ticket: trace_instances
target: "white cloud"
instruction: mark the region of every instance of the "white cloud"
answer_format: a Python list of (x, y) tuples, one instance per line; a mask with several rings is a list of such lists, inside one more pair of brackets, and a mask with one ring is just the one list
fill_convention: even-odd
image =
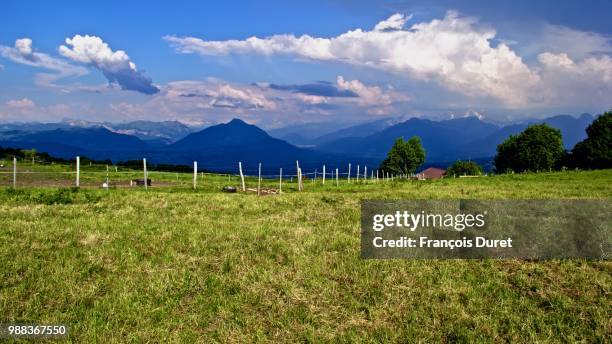
[[(408, 80), (432, 81), (444, 88), (472, 99), (490, 99), (498, 101), (502, 107), (513, 108), (546, 106), (551, 104), (560, 105), (566, 101), (565, 94), (547, 91), (559, 89), (558, 83), (563, 81), (549, 73), (551, 66), (541, 62), (531, 67), (510, 47), (496, 39), (496, 30), (480, 25), (478, 19), (460, 16), (457, 12), (449, 11), (444, 18), (412, 25), (409, 29), (404, 29), (405, 22), (411, 18), (396, 14), (377, 24), (372, 31), (355, 29), (331, 38), (320, 38), (304, 35), (298, 37), (288, 34), (270, 36), (265, 38), (251, 37), (244, 40), (206, 41), (198, 38), (167, 36), (163, 38), (174, 46), (177, 52), (217, 56), (232, 54), (288, 55), (312, 60), (340, 62), (362, 67), (374, 68), (397, 75)], [(577, 62), (573, 74), (574, 81), (582, 73), (583, 84), (590, 84), (587, 90), (572, 90), (582, 94), (581, 100), (590, 102), (593, 89), (610, 89), (610, 81), (605, 77), (593, 75), (591, 70), (609, 71), (606, 56)], [(605, 44), (601, 39), (592, 35), (587, 34), (580, 36), (590, 38), (588, 46)], [(597, 98), (598, 104), (609, 103), (607, 99)], [(570, 43), (557, 42), (563, 46)]]
[(74, 61), (90, 65), (98, 69), (103, 73), (110, 83), (117, 83), (123, 90), (132, 90), (147, 94), (152, 94), (156, 93), (160, 90), (152, 84), (152, 80), (136, 69), (135, 63), (131, 61), (128, 55), (122, 50), (113, 51), (101, 38), (94, 36), (84, 35), (86, 36), (76, 35), (72, 38), (67, 38), (65, 41), (66, 45), (60, 45), (59, 50), (60, 54)]
[(180, 120), (181, 121), (214, 123), (226, 121), (237, 116), (259, 124), (282, 122), (289, 123), (299, 120), (330, 120), (330, 117), (355, 120), (369, 118), (370, 114), (399, 113), (397, 105), (409, 100), (405, 95), (387, 87), (367, 85), (357, 80), (348, 80), (339, 76), (336, 81), (327, 85), (353, 92), (358, 96), (328, 96), (298, 92), (291, 88), (272, 88), (270, 83), (239, 84), (217, 79), (173, 81), (161, 87), (161, 91), (143, 102), (131, 102), (121, 101), (110, 105), (110, 111), (107, 115), (113, 118)]
[(49, 87), (60, 87), (54, 83), (59, 79), (71, 76), (81, 76), (87, 74), (87, 69), (73, 65), (61, 59), (56, 58), (44, 53), (36, 52), (32, 47), (32, 40), (29, 38), (22, 38), (16, 40), (13, 47), (3, 46), (0, 45), (0, 55), (16, 63), (42, 68), (53, 71), (55, 73), (39, 73), (36, 77), (36, 84)]
[(358, 95), (357, 102), (363, 106), (372, 106), (383, 107), (388, 106), (396, 102), (405, 102), (411, 99), (406, 95), (395, 91), (391, 89), (384, 90), (378, 86), (367, 86), (358, 80), (345, 80), (342, 76), (338, 76), (336, 82), (339, 89), (352, 91)]
[(70, 106), (66, 104), (61, 103), (43, 106), (39, 105), (34, 101), (28, 98), (22, 98), (9, 100), (0, 105), (0, 121), (7, 122), (49, 121), (57, 121), (57, 119), (62, 117), (77, 113), (82, 114), (86, 112), (82, 108), (77, 111)]
[(20, 99), (10, 100), (5, 103), (6, 107), (17, 109), (32, 108), (36, 107), (36, 104), (31, 100), (27, 98), (24, 98)]
[(375, 31), (382, 31), (399, 30), (403, 29), (406, 22), (412, 18), (412, 14), (407, 17), (405, 15), (397, 13), (392, 15), (391, 17), (378, 23), (374, 28)]
[(223, 108), (246, 109), (265, 109), (272, 110), (276, 108), (276, 103), (266, 97), (260, 88), (256, 86), (246, 85), (235, 85), (216, 79), (210, 78), (207, 82), (193, 81), (178, 81), (170, 82), (165, 89), (166, 93), (166, 97), (173, 101), (191, 101), (199, 107), (204, 108)]
[(581, 104), (593, 106), (601, 106), (600, 101), (604, 100), (603, 105), (609, 107), (612, 94), (612, 58), (608, 56), (604, 55), (600, 57), (590, 57), (577, 62), (564, 53), (559, 54), (543, 53), (537, 56), (541, 66), (540, 73), (547, 87), (540, 90), (544, 97), (553, 98), (560, 95), (564, 98), (563, 102), (567, 104)]
[(32, 44), (32, 40), (28, 38), (24, 38), (22, 39), (17, 39), (15, 43), (15, 48), (19, 53), (20, 54), (24, 56), (31, 55), (33, 51), (31, 46)]
[(525, 50), (529, 53), (535, 54), (543, 52), (547, 52), (555, 54), (560, 54), (565, 53), (571, 58), (577, 60), (604, 54), (612, 55), (612, 36), (592, 32), (575, 30), (568, 27), (557, 25), (546, 24), (541, 27), (541, 32), (537, 33), (535, 39), (526, 46)]

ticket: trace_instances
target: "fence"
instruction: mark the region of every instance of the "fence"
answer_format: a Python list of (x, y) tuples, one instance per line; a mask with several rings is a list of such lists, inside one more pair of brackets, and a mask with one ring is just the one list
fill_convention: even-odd
[[(358, 164), (353, 175), (352, 164), (348, 164), (344, 173), (339, 166), (329, 170), (325, 165), (311, 172), (303, 172), (298, 160), (293, 174), (285, 172), (280, 167), (278, 174), (262, 174), (261, 162), (258, 166), (256, 175), (243, 173), (243, 162), (238, 162), (235, 167), (238, 173), (211, 173), (198, 170), (198, 162), (194, 160), (192, 173), (155, 171), (148, 169), (146, 158), (142, 160), (142, 171), (114, 165), (83, 165), (80, 158), (76, 156), (75, 163), (68, 165), (43, 163), (26, 160), (19, 161), (14, 158), (10, 161), (0, 161), (0, 187), (72, 187), (95, 188), (143, 188), (180, 187), (197, 189), (206, 188), (218, 189), (224, 186), (236, 186), (238, 190), (245, 192), (270, 193), (279, 193), (285, 191), (302, 191), (310, 185), (318, 185), (338, 188), (341, 184), (352, 184), (357, 185), (390, 182), (399, 177), (373, 169), (362, 168)], [(412, 177), (404, 175), (398, 178), (407, 178)]]

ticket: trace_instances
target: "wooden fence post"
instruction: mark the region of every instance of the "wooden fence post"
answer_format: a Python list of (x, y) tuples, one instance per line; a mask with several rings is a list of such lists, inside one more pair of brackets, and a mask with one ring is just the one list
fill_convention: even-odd
[(347, 180), (349, 184), (350, 182), (351, 169), (351, 165), (349, 162), (348, 169), (348, 173)]
[(326, 168), (324, 164), (323, 167), (323, 173), (322, 184), (325, 185), (326, 172)]
[(282, 193), (282, 172), (283, 172), (282, 168), (280, 168), (279, 181), (279, 194)]
[(17, 160), (15, 156), (13, 158), (13, 186), (14, 190), (16, 188), (17, 176)]
[(76, 158), (76, 187), (80, 187), (80, 158), (78, 155)]
[(301, 167), (300, 168), (300, 191), (304, 190), (303, 189), (304, 184), (303, 181), (303, 173)]
[(338, 181), (339, 177), (338, 168), (336, 168), (336, 185), (338, 188), (339, 184), (339, 179)]
[(241, 179), (242, 191), (244, 192), (246, 191), (245, 186), (244, 173), (243, 175), (242, 165), (240, 161), (239, 164), (239, 171)]
[(258, 181), (257, 194), (260, 195), (261, 193), (261, 163), (259, 163), (258, 168)]
[(299, 162), (300, 161), (296, 160), (296, 171), (298, 182), (298, 191), (302, 191), (301, 170), (299, 166)]
[(302, 191), (303, 187), (303, 183), (302, 178), (303, 178), (302, 173), (302, 171), (300, 167), (298, 170), (298, 190), (301, 191)]
[(193, 189), (195, 190), (197, 186), (197, 174), (198, 172), (197, 161), (194, 161), (193, 164)]
[(145, 189), (148, 189), (148, 178), (147, 167), (146, 158), (143, 158), (143, 163), (144, 179), (144, 183)]

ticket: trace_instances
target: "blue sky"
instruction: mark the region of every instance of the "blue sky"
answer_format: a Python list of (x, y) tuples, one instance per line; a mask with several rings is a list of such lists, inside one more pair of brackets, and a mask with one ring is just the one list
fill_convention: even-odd
[(612, 23), (607, 17), (612, 11), (611, 1), (523, 1), (503, 2), (473, 1), (363, 1), (289, 2), (273, 1), (179, 2), (77, 2), (3, 1), (0, 17), (0, 121), (57, 121), (66, 118), (101, 121), (156, 120), (179, 120), (189, 123), (216, 123), (236, 117), (271, 128), (293, 123), (319, 121), (355, 122), (389, 116), (447, 118), (475, 115), (492, 120), (514, 120), (565, 113), (600, 112), (612, 107)]

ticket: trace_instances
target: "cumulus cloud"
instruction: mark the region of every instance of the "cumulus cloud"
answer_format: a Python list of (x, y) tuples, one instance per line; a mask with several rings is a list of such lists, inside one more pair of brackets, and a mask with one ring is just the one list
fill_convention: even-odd
[(76, 113), (82, 114), (86, 112), (82, 108), (77, 111), (65, 104), (40, 105), (28, 98), (22, 98), (20, 99), (11, 99), (0, 105), (0, 121), (13, 122), (44, 121), (55, 121), (60, 116), (65, 116)]
[(612, 94), (612, 57), (604, 55), (600, 57), (591, 57), (578, 61), (574, 60), (564, 53), (559, 54), (547, 53), (542, 53), (537, 56), (541, 66), (540, 73), (543, 79), (547, 80), (548, 87), (540, 90), (544, 97), (551, 98), (557, 95), (561, 95), (565, 98), (564, 101), (569, 104), (581, 104), (593, 106), (600, 106), (599, 102), (602, 98), (608, 103), (603, 105), (609, 106), (610, 98)]
[(580, 60), (586, 58), (612, 54), (612, 36), (593, 32), (576, 30), (561, 25), (544, 24), (541, 29), (541, 32), (537, 33), (536, 39), (529, 43), (524, 50), (528, 53), (535, 54), (546, 52), (556, 54), (567, 54), (570, 58)]
[(343, 106), (356, 106), (369, 113), (382, 114), (387, 114), (393, 111), (390, 107), (392, 104), (400, 102), (408, 102), (411, 98), (404, 93), (395, 91), (392, 87), (383, 88), (379, 86), (368, 86), (358, 80), (347, 80), (342, 76), (338, 76), (335, 83), (325, 82), (320, 82), (312, 84), (299, 84), (285, 85), (267, 84), (259, 86), (267, 87), (272, 90), (289, 91), (298, 95), (294, 98), (298, 101), (302, 102), (308, 109), (327, 110), (333, 110)]
[[(164, 37), (179, 53), (192, 53), (215, 56), (234, 54), (288, 55), (315, 61), (331, 61), (378, 69), (407, 79), (428, 82), (433, 81), (441, 87), (473, 99), (494, 99), (506, 108), (519, 108), (527, 106), (539, 106), (567, 100), (563, 93), (542, 92), (551, 89), (559, 89), (561, 80), (550, 73), (552, 65), (541, 64), (541, 58), (536, 65), (530, 66), (508, 45), (496, 39), (497, 32), (489, 27), (481, 25), (477, 19), (460, 15), (450, 10), (444, 18), (415, 24), (408, 28), (403, 28), (410, 17), (396, 14), (380, 22), (371, 30), (355, 29), (331, 38), (321, 38), (308, 35), (296, 36), (289, 34), (274, 35), (266, 38), (251, 37), (243, 40), (208, 41), (193, 37), (168, 36)], [(608, 69), (607, 56), (580, 61), (575, 64), (575, 78), (582, 72), (593, 78), (582, 77), (590, 86), (585, 90), (572, 90), (583, 94), (583, 100), (589, 98), (592, 90), (609, 88), (611, 81), (603, 75), (594, 75), (588, 71)], [(592, 45), (603, 43), (598, 38), (590, 36)], [(597, 99), (601, 104), (609, 100)]]
[(265, 119), (267, 114), (276, 113), (278, 109), (277, 101), (268, 96), (263, 88), (253, 85), (236, 84), (213, 78), (203, 80), (188, 80), (174, 81), (160, 87), (160, 91), (143, 102), (130, 102), (124, 101), (108, 105), (111, 111), (107, 114), (114, 118), (172, 120), (179, 120), (183, 122), (198, 123), (215, 123), (228, 120), (237, 116), (254, 121)]
[(200, 108), (218, 108), (245, 109), (266, 109), (271, 110), (276, 108), (276, 103), (266, 97), (258, 87), (250, 85), (235, 85), (216, 79), (210, 78), (207, 82), (193, 81), (177, 81), (168, 83), (165, 92), (165, 97), (174, 102), (190, 102)]
[[(239, 116), (252, 122), (262, 124), (274, 122), (289, 123), (306, 118), (311, 121), (336, 119), (351, 120), (364, 120), (375, 114), (401, 113), (399, 110), (409, 98), (389, 87), (368, 85), (358, 80), (349, 80), (339, 76), (334, 82), (319, 82), (311, 84), (275, 85), (268, 83), (258, 83), (248, 84), (234, 83), (214, 78), (202, 80), (190, 80), (174, 81), (160, 87), (160, 92), (142, 102), (131, 102), (121, 101), (110, 105), (110, 112), (104, 114), (113, 118), (180, 120), (213, 123), (224, 121)], [(303, 85), (318, 85), (323, 84), (336, 91), (322, 92), (316, 86), (313, 90)], [(332, 96), (342, 94), (352, 96)]]
[(67, 38), (65, 41), (66, 45), (60, 45), (59, 50), (60, 54), (74, 61), (92, 66), (101, 71), (110, 83), (116, 83), (124, 90), (131, 90), (150, 95), (159, 92), (159, 88), (153, 85), (152, 80), (137, 69), (136, 65), (129, 57), (125, 51), (121, 50), (113, 51), (100, 37), (85, 35), (86, 36), (76, 35), (72, 38)]
[(375, 31), (381, 31), (402, 30), (406, 22), (412, 18), (412, 15), (406, 16), (402, 14), (397, 13), (392, 15), (391, 17), (378, 23), (374, 28)]
[(10, 100), (5, 103), (7, 107), (16, 109), (29, 108), (33, 108), (37, 105), (33, 101), (27, 98), (24, 98), (20, 99)]
[(396, 91), (391, 88), (384, 90), (378, 86), (367, 86), (358, 80), (345, 80), (342, 76), (338, 76), (336, 81), (339, 89), (353, 92), (359, 96), (359, 103), (363, 106), (379, 106), (384, 107), (390, 105), (395, 102), (405, 102), (411, 100), (408, 96), (402, 93)]
[(0, 55), (16, 63), (45, 69), (53, 71), (53, 73), (41, 73), (37, 74), (36, 81), (37, 84), (43, 86), (58, 87), (54, 83), (59, 79), (71, 76), (81, 76), (87, 74), (87, 70), (82, 67), (73, 65), (61, 59), (56, 58), (44, 53), (36, 52), (32, 46), (33, 41), (29, 38), (22, 38), (16, 40), (13, 47), (5, 46), (0, 45)]

